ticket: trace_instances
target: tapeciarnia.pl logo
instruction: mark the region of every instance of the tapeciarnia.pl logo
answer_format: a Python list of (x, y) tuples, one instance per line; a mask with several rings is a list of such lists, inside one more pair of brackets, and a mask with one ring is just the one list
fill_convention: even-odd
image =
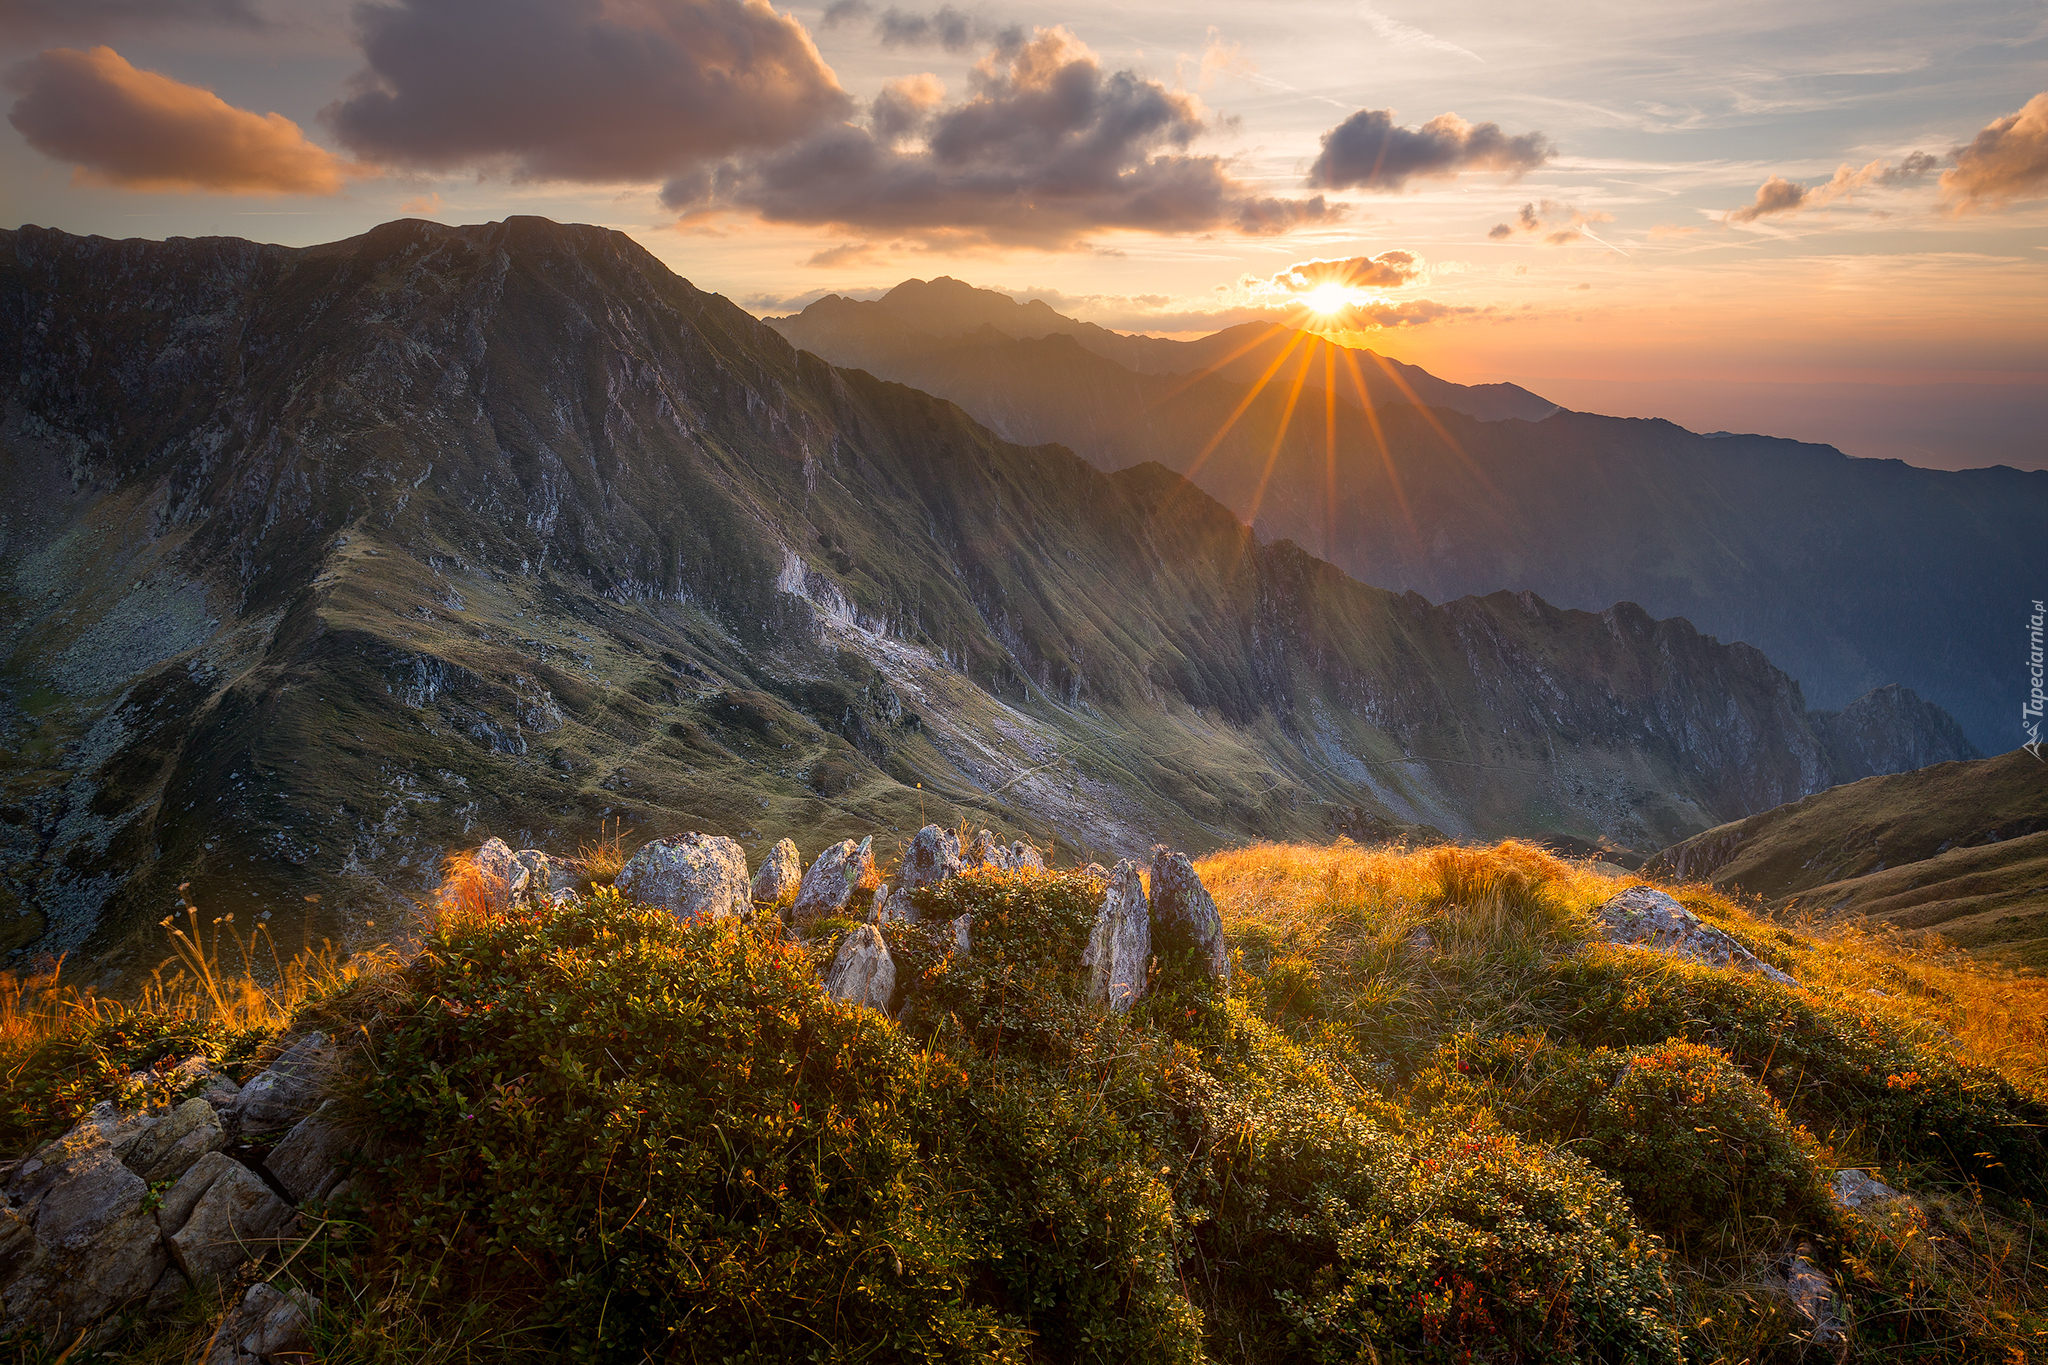
[(2040, 761), (2048, 762), (2042, 755), (2041, 723), (2048, 694), (2044, 694), (2044, 656), (2043, 641), (2044, 619), (2048, 619), (2048, 608), (2042, 600), (2035, 600), (2029, 623), (2030, 648), (2028, 663), (2031, 687), (2028, 699), (2023, 706), (2022, 725), (2029, 739), (2023, 747)]

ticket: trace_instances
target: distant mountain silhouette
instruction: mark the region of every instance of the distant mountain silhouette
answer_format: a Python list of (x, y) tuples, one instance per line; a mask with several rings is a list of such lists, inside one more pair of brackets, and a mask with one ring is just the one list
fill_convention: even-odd
[(1368, 583), (1442, 599), (1503, 589), (1535, 591), (1551, 601), (1588, 610), (1631, 599), (1658, 616), (1681, 616), (1718, 638), (1751, 642), (1800, 679), (1812, 703), (1838, 708), (1886, 684), (1901, 683), (1949, 711), (1979, 748), (1994, 753), (2017, 743), (2016, 623), (2040, 587), (2035, 563), (2048, 517), (2048, 473), (1998, 468), (1951, 472), (1848, 458), (1832, 448), (1754, 435), (1698, 435), (1666, 422), (1566, 412), (1514, 385), (1458, 386), (1411, 367), (1283, 327), (1242, 326), (1191, 343), (1122, 335), (943, 278), (903, 284), (873, 303), (830, 297), (769, 324), (814, 354), (949, 398), (1011, 441), (1063, 443), (1105, 470), (1152, 459), (1184, 474), (1272, 539), (1290, 539)]

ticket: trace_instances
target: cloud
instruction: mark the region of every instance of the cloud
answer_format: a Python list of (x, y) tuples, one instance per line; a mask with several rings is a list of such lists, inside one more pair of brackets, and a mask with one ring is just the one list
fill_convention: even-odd
[[(1103, 324), (1121, 331), (1163, 333), (1213, 332), (1248, 322), (1300, 327), (1304, 320), (1300, 305), (1283, 306), (1244, 306), (1207, 310), (1141, 312), (1103, 317)], [(1423, 326), (1449, 318), (1488, 315), (1498, 312), (1497, 308), (1447, 304), (1432, 300), (1417, 300), (1401, 303), (1380, 299), (1356, 302), (1333, 314), (1319, 315), (1314, 321), (1317, 329), (1364, 331)]]
[(1915, 151), (1893, 166), (1876, 159), (1857, 169), (1844, 162), (1824, 185), (1810, 187), (1772, 174), (1758, 189), (1752, 203), (1723, 216), (1724, 223), (1751, 223), (1763, 217), (1825, 206), (1869, 187), (1896, 188), (1914, 185), (1925, 178), (1940, 162), (1931, 154)]
[(0, 0), (0, 43), (21, 44), (57, 39), (96, 39), (148, 29), (182, 25), (221, 25), (254, 28), (263, 24), (250, 0)]
[(2036, 94), (2018, 112), (1998, 118), (1981, 130), (1970, 144), (1955, 150), (1955, 166), (1940, 177), (1942, 199), (1951, 212), (1959, 213), (2048, 195), (2048, 92)]
[(343, 143), (363, 155), (409, 166), (444, 169), (502, 157), (523, 177), (585, 182), (662, 179), (734, 153), (780, 147), (850, 112), (851, 102), (799, 23), (758, 0), (393, 0), (357, 10), (368, 67), (353, 82), (353, 93), (323, 113)]
[(1495, 123), (1470, 124), (1453, 113), (1442, 114), (1417, 129), (1398, 126), (1393, 109), (1360, 109), (1323, 136), (1321, 154), (1311, 168), (1308, 181), (1311, 186), (1332, 189), (1360, 188), (1383, 191), (1399, 190), (1411, 179), (1445, 179), (1467, 171), (1504, 172), (1515, 178), (1547, 162), (1555, 150), (1541, 131), (1509, 138)]
[(1335, 216), (1320, 197), (1304, 201), (1256, 197), (1230, 175), (1221, 157), (1189, 155), (1186, 148), (1209, 129), (1198, 100), (1129, 71), (1105, 72), (1095, 55), (1063, 28), (1044, 29), (1015, 51), (994, 50), (970, 73), (971, 95), (952, 105), (878, 104), (866, 126), (839, 123), (780, 150), (730, 162), (711, 172), (675, 179), (664, 190), (664, 200), (675, 210), (740, 209), (777, 221), (910, 235), (930, 243), (1066, 247), (1099, 230), (1274, 232)]
[(1586, 229), (1588, 224), (1614, 221), (1612, 215), (1599, 211), (1581, 211), (1573, 205), (1546, 200), (1524, 204), (1513, 221), (1500, 223), (1488, 231), (1488, 238), (1498, 241), (1524, 236), (1538, 236), (1545, 244), (1559, 246), (1591, 236)]
[(38, 152), (74, 164), (79, 180), (140, 190), (240, 193), (336, 195), (349, 177), (376, 172), (347, 163), (307, 140), (297, 124), (277, 113), (260, 114), (230, 106), (213, 93), (131, 65), (111, 48), (51, 49), (10, 71), (6, 84), (20, 93), (8, 120)]
[(1376, 256), (1331, 260), (1318, 259), (1297, 263), (1274, 275), (1265, 283), (1289, 293), (1306, 293), (1329, 284), (1349, 288), (1398, 288), (1425, 277), (1425, 264), (1421, 258), (1407, 251), (1393, 250)]
[(827, 29), (872, 19), (874, 36), (887, 48), (936, 46), (955, 53), (969, 52), (987, 43), (1006, 52), (1020, 48), (1029, 36), (1021, 25), (995, 25), (945, 4), (930, 14), (889, 7), (878, 14), (868, 0), (837, 0), (824, 11), (822, 23)]
[(1433, 34), (1380, 13), (1369, 4), (1360, 6), (1361, 16), (1381, 39), (1402, 50), (1434, 50), (1461, 56), (1483, 63), (1484, 59), (1467, 49)]
[(917, 130), (932, 112), (944, 103), (945, 84), (934, 74), (921, 73), (889, 82), (870, 105), (870, 127), (876, 137), (884, 143), (893, 143)]
[(864, 241), (842, 243), (816, 252), (803, 263), (807, 266), (829, 268), (875, 264), (884, 259), (872, 244)]

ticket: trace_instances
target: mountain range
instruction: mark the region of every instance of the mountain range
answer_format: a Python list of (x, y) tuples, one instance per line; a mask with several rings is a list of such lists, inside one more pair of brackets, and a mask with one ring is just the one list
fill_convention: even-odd
[(1046, 305), (945, 279), (907, 282), (872, 302), (829, 296), (770, 324), (804, 350), (951, 399), (998, 434), (1019, 443), (1060, 442), (1106, 471), (1152, 460), (1184, 474), (1271, 540), (1289, 539), (1365, 582), (1443, 600), (1501, 589), (1532, 591), (1561, 606), (1598, 610), (1624, 599), (1718, 637), (1753, 644), (1801, 681), (1812, 704), (1838, 708), (1880, 686), (1899, 682), (1953, 714), (1978, 749), (1999, 753), (2019, 743), (2016, 643), (2038, 587), (2029, 566), (2048, 516), (2048, 472), (1993, 468), (1940, 472), (1768, 436), (1690, 432), (1668, 422), (1568, 412), (1514, 385), (1459, 386), (1369, 351), (1275, 324), (1248, 324), (1191, 342), (1128, 336), (1063, 317)]
[(0, 361), (15, 378), (0, 420), (0, 887), (0, 946), (18, 955), (77, 950), (110, 974), (147, 967), (182, 888), (217, 913), (267, 918), (280, 936), (378, 939), (437, 879), (442, 854), (490, 835), (566, 848), (613, 820), (639, 832), (721, 831), (759, 852), (782, 833), (805, 844), (959, 818), (1032, 835), (1066, 858), (1349, 830), (1555, 835), (1648, 850), (1885, 765), (1968, 748), (1941, 710), (1894, 690), (1823, 715), (1766, 655), (1620, 601), (1588, 613), (1505, 590), (1441, 603), (1364, 584), (1288, 541), (1262, 541), (1224, 504), (1152, 461), (1107, 473), (1059, 446), (1011, 444), (944, 398), (826, 363), (718, 296), (695, 289), (622, 234), (520, 217), (467, 229), (403, 220), (342, 242), (298, 250), (231, 239), (113, 241), (33, 228), (0, 234)]

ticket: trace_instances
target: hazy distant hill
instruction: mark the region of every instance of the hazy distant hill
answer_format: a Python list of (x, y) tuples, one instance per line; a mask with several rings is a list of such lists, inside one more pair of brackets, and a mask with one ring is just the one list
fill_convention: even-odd
[(1818, 912), (1875, 916), (1906, 927), (1934, 929), (1957, 943), (2038, 965), (2048, 965), (2048, 765), (2024, 750), (1990, 759), (1950, 763), (1853, 782), (1700, 834), (1664, 851), (1649, 866), (1653, 873), (1706, 880), (1761, 896), (1781, 907), (1796, 905)]
[(1812, 703), (1838, 708), (1882, 685), (1899, 682), (1950, 711), (1979, 748), (1996, 753), (2018, 742), (2015, 635), (2039, 584), (2032, 566), (2048, 514), (2048, 473), (1996, 468), (1951, 473), (1848, 458), (1832, 448), (1758, 436), (1702, 437), (1665, 422), (1565, 412), (1513, 385), (1462, 387), (1365, 351), (1349, 351), (1287, 328), (1238, 327), (1191, 344), (1120, 335), (954, 281), (908, 282), (874, 303), (830, 297), (772, 325), (813, 353), (951, 398), (1009, 440), (1062, 442), (1105, 470), (1151, 459), (1183, 472), (1270, 538), (1289, 538), (1368, 583), (1443, 599), (1507, 588), (1589, 610), (1626, 599), (1719, 637), (1754, 644), (1802, 682)]
[[(379, 937), (449, 847), (495, 833), (567, 849), (609, 815), (660, 831), (728, 832), (755, 848), (788, 831), (815, 842), (964, 814), (1095, 853), (1330, 831), (1366, 817), (1463, 833), (1549, 832), (1650, 847), (1830, 784), (1837, 762), (1794, 682), (1751, 647), (1722, 645), (1626, 603), (1593, 615), (1502, 592), (1441, 605), (1364, 586), (1289, 544), (1260, 545), (1228, 510), (1156, 464), (1104, 475), (1065, 450), (1007, 445), (947, 402), (809, 357), (723, 299), (697, 291), (621, 234), (524, 218), (480, 228), (398, 221), (347, 241), (300, 251), (227, 239), (116, 242), (33, 229), (0, 234), (0, 363), (15, 379), (0, 428), (0, 749), (0, 875), (13, 902), (4, 947), (106, 950), (154, 927), (184, 881), (214, 910), (262, 911), (343, 937)], [(1887, 751), (1942, 742), (1907, 708)]]

